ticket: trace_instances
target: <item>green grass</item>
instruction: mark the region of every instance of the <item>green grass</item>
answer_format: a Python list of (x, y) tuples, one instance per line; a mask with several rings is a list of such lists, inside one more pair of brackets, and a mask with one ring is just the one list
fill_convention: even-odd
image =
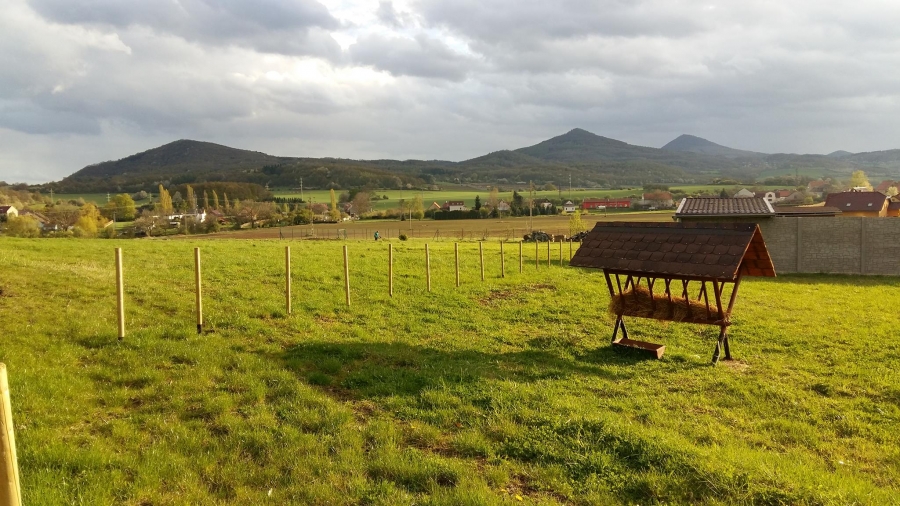
[[(474, 206), (476, 196), (481, 196), (482, 203), (486, 203), (490, 193), (486, 189), (482, 191), (476, 190), (450, 190), (422, 191), (376, 190), (371, 193), (379, 196), (388, 195), (388, 200), (373, 200), (373, 207), (378, 210), (397, 209), (401, 198), (412, 199), (421, 193), (426, 209), (434, 202), (442, 205), (445, 201), (456, 200), (463, 200), (469, 208)], [(640, 188), (618, 190), (602, 189), (580, 189), (569, 192), (566, 188), (560, 191), (535, 191), (536, 198), (563, 199), (572, 199), (581, 200), (588, 197), (601, 198), (625, 198), (631, 196), (640, 196), (644, 191)], [(672, 189), (679, 189), (689, 193), (694, 193), (705, 191), (718, 193), (722, 189), (731, 190), (735, 186), (701, 185), (673, 186)], [(307, 200), (324, 203), (330, 202), (330, 192), (326, 190), (312, 190), (303, 192), (303, 197)], [(300, 198), (301, 194), (296, 191), (276, 191), (272, 192), (278, 197), (289, 198)], [(507, 201), (512, 200), (512, 191), (499, 193), (500, 198)], [(776, 189), (781, 187), (769, 187), (761, 186), (759, 188)], [(527, 197), (527, 190), (521, 193)]]
[[(632, 503), (897, 504), (900, 476), (898, 351), (895, 345), (900, 279), (829, 276), (791, 276), (743, 282), (731, 334), (736, 363), (708, 366), (715, 335), (711, 328), (631, 320), (634, 337), (666, 344), (666, 355), (659, 361), (611, 348), (606, 289), (600, 272), (533, 265), (533, 249), (526, 246), (525, 273), (518, 273), (517, 245), (507, 244), (507, 278), (500, 278), (496, 243), (486, 244), (487, 282), (480, 281), (476, 243), (462, 243), (463, 286), (454, 287), (452, 243), (432, 244), (433, 292), (425, 292), (423, 242), (395, 242), (395, 296), (386, 294), (386, 243), (350, 243), (352, 307), (344, 306), (340, 241), (293, 242), (294, 314), (286, 318), (283, 306), (283, 241), (184, 241), (24, 240), (0, 238), (0, 360), (8, 364), (25, 504), (591, 504)], [(113, 246), (124, 247), (128, 335), (116, 341)], [(195, 334), (192, 247), (202, 247), (207, 333)]]

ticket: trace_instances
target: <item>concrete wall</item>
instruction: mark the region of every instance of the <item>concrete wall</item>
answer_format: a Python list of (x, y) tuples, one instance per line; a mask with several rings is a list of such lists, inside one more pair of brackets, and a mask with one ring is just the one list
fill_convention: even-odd
[(819, 217), (778, 217), (758, 221), (777, 273), (835, 273), (881, 275), (900, 275), (900, 219), (895, 218)]

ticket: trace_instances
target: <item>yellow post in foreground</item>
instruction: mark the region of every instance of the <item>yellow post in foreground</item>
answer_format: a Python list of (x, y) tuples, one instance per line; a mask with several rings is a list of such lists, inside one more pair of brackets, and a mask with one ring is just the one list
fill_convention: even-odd
[(393, 245), (389, 244), (389, 253), (388, 257), (389, 263), (389, 273), (388, 271), (389, 279), (389, 296), (393, 297)]
[(502, 240), (500, 242), (500, 248), (501, 270), (501, 277), (505, 279), (505, 261), (503, 245), (504, 244)]
[(425, 246), (426, 266), (426, 275), (427, 291), (431, 293), (431, 282), (430, 261), (430, 257), (429, 246), (426, 242)]
[(202, 294), (201, 281), (201, 271), (200, 248), (196, 246), (194, 250), (195, 256), (195, 274), (196, 296), (196, 306), (197, 328), (198, 335), (202, 333), (203, 319)]
[(125, 335), (124, 296), (123, 266), (122, 259), (122, 252), (121, 248), (115, 248), (116, 277), (117, 293), (118, 336), (118, 340), (123, 340)]
[(285, 246), (285, 267), (286, 271), (285, 286), (285, 292), (286, 314), (290, 315), (292, 311), (291, 298), (291, 257), (290, 246)]
[(0, 506), (21, 506), (21, 492), (11, 408), (10, 393), (6, 365), (0, 362)]
[(460, 286), (459, 253), (458, 243), (454, 243), (455, 255), (456, 287)]
[(344, 272), (345, 280), (345, 284), (346, 302), (348, 307), (351, 305), (350, 288), (349, 265), (348, 250), (347, 245), (344, 245), (343, 248)]
[(483, 246), (483, 242), (479, 241), (479, 252), (480, 260), (481, 276), (481, 280), (485, 282), (485, 272), (484, 261)]

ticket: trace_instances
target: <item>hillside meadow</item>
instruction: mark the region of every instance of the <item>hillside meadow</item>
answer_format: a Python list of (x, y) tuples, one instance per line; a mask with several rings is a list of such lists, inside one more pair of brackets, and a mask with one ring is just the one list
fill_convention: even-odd
[[(480, 279), (477, 242), (461, 243), (462, 287), (455, 287), (452, 242), (431, 244), (432, 292), (425, 291), (423, 241), (395, 242), (395, 296), (388, 296), (386, 242), (293, 241), (293, 315), (284, 311), (284, 241), (36, 240), (0, 238), (0, 360), (8, 365), (25, 504), (447, 504), (896, 504), (900, 495), (900, 380), (895, 342), (900, 278), (793, 276), (743, 281), (730, 338), (734, 362), (709, 365), (716, 335), (712, 328), (631, 320), (628, 327), (636, 337), (668, 346), (661, 361), (609, 347), (612, 322), (601, 272), (534, 264), (533, 249), (525, 247), (524, 272), (519, 273), (517, 244), (507, 243), (506, 277), (501, 278), (497, 242), (485, 243), (486, 281)], [(127, 336), (116, 340), (114, 246), (124, 249)], [(197, 335), (193, 311), (193, 247), (202, 250), (206, 331)], [(344, 304), (341, 245), (349, 245), (352, 306)]]

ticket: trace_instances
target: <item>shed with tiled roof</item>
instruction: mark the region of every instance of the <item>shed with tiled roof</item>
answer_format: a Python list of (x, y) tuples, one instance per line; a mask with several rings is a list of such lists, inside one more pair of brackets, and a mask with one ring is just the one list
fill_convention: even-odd
[(732, 221), (756, 221), (773, 217), (775, 214), (773, 206), (763, 198), (710, 198), (706, 197), (694, 198), (689, 197), (682, 200), (675, 212), (674, 219), (684, 222), (691, 221), (721, 221), (725, 220)]
[[(569, 263), (573, 266), (603, 269), (611, 298), (610, 309), (616, 316), (612, 344), (650, 351), (661, 357), (665, 346), (630, 340), (624, 322), (625, 316), (720, 326), (720, 333), (713, 359), (714, 364), (723, 349), (726, 359), (730, 359), (727, 332), (731, 324), (730, 317), (742, 276), (775, 276), (775, 270), (758, 225), (751, 223), (631, 223), (614, 222), (596, 224)], [(691, 295), (691, 282), (695, 288), (697, 295)], [(624, 337), (617, 339), (620, 328)]]

